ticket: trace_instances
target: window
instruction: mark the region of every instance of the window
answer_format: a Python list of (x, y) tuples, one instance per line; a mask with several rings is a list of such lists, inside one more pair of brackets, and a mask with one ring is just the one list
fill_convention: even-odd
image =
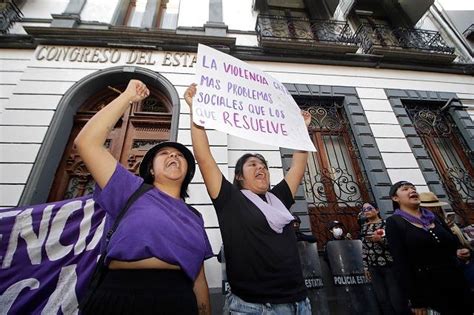
[(474, 169), (468, 154), (469, 150), (451, 117), (448, 113), (443, 112), (439, 109), (443, 104), (436, 106), (432, 104), (415, 103), (405, 104), (408, 113), (412, 121), (440, 176), (441, 181), (448, 195), (454, 211), (463, 219), (464, 223), (474, 223)]
[(330, 20), (327, 9), (322, 1), (316, 1), (312, 2), (299, 0), (287, 1), (278, 1), (269, 1), (268, 4), (257, 19), (256, 29), (259, 36), (259, 41), (276, 41), (284, 43), (287, 41), (300, 44), (319, 42), (334, 43), (352, 43), (352, 34), (349, 26), (346, 22)]
[(121, 25), (133, 27), (171, 29), (176, 29), (177, 26), (180, 0), (124, 0), (120, 1), (115, 15), (112, 22), (117, 25)]
[(180, 0), (170, 0), (163, 6), (162, 6), (158, 27), (162, 29), (176, 29), (178, 21), (178, 16), (180, 4)]
[(271, 25), (271, 29), (273, 30), (275, 36), (282, 38), (295, 39), (313, 39), (310, 22), (309, 22), (307, 13), (304, 8), (304, 4), (302, 2), (301, 5), (294, 8), (277, 7), (269, 6), (267, 13), (268, 15), (265, 17), (267, 24)]
[(309, 127), (310, 135), (318, 151), (313, 153), (309, 156), (307, 169), (304, 179), (304, 187), (311, 223), (312, 232), (317, 237), (319, 248), (323, 249), (323, 246), (330, 237), (327, 227), (328, 223), (334, 220), (342, 222), (347, 230), (355, 237), (358, 233), (357, 215), (363, 203), (370, 200), (366, 177), (363, 174), (357, 149), (350, 132), (350, 125), (345, 116), (343, 108), (339, 101), (333, 100), (296, 100), (301, 108), (309, 111), (312, 116), (312, 121)]
[(135, 27), (141, 27), (144, 16), (146, 5), (147, 0), (131, 0), (129, 6), (129, 11), (127, 15), (126, 20), (124, 23), (125, 25)]

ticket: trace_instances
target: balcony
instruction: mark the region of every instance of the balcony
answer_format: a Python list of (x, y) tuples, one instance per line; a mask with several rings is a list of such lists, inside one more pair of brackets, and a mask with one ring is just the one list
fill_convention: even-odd
[(288, 17), (282, 16), (259, 15), (257, 19), (256, 30), (259, 42), (261, 47), (266, 48), (300, 49), (310, 53), (325, 53), (329, 52), (334, 53), (352, 53), (356, 52), (358, 48), (353, 39), (353, 35), (349, 25), (345, 22), (326, 20), (314, 20), (303, 18)]
[(401, 59), (401, 58), (413, 60), (418, 62), (441, 63), (450, 63), (455, 59), (454, 48), (447, 45), (442, 38), (439, 32), (426, 30), (403, 28), (392, 28), (386, 25), (375, 25), (363, 24), (357, 30), (355, 36), (355, 40), (362, 48), (364, 53), (369, 54), (382, 55), (390, 59)]
[(23, 14), (13, 1), (5, 2), (0, 3), (0, 34), (5, 34), (13, 24), (15, 22), (19, 21), (21, 18)]

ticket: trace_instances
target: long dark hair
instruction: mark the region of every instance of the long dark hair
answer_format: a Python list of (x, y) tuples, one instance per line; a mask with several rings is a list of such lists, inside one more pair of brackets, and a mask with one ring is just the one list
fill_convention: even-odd
[(240, 189), (243, 189), (242, 184), (243, 180), (237, 178), (243, 176), (243, 166), (248, 159), (252, 157), (254, 157), (260, 160), (265, 166), (268, 170), (268, 165), (266, 160), (265, 159), (261, 154), (247, 153), (245, 154), (239, 158), (235, 166), (234, 177), (233, 184), (237, 186), (239, 190)]

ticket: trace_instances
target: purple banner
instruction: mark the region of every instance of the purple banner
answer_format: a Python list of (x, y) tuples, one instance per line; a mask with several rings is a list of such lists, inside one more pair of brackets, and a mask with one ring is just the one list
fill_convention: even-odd
[(99, 252), (100, 242), (103, 233), (105, 212), (96, 206), (91, 195), (53, 203), (25, 207), (0, 210), (0, 314), (78, 314), (78, 302), (83, 295), (95, 266)]

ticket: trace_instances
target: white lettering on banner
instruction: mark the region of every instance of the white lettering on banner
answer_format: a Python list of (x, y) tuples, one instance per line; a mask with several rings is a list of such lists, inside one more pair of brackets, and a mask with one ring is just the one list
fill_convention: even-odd
[(46, 305), (40, 314), (48, 315), (49, 314), (58, 314), (60, 309), (62, 312), (62, 314), (78, 314), (78, 301), (75, 292), (76, 283), (77, 283), (76, 265), (70, 265), (62, 268), (60, 273), (58, 282), (55, 291), (51, 294)]
[(13, 217), (17, 215), (22, 211), (20, 210), (16, 210), (14, 211), (10, 211), (0, 212), (0, 219), (2, 219), (8, 217)]
[[(4, 218), (13, 217), (14, 217), (20, 213), (21, 211), (19, 210), (15, 210), (17, 211), (10, 211), (0, 212), (0, 220)], [(3, 238), (3, 234), (0, 234), (0, 243), (2, 242)], [(0, 261), (4, 260), (3, 259), (2, 255), (1, 257), (0, 255)]]
[(88, 199), (85, 205), (83, 210), (84, 214), (83, 218), (80, 223), (79, 236), (77, 241), (74, 246), (74, 255), (78, 255), (85, 249), (86, 245), (85, 241), (90, 232), (91, 226), (91, 221), (94, 211), (94, 199)]
[(283, 84), (264, 72), (238, 59), (204, 45), (199, 44), (195, 81), (198, 85), (192, 108), (193, 112), (193, 122), (209, 129), (214, 129), (252, 141), (288, 148), (309, 151), (315, 151), (314, 145), (309, 137), (300, 109)]
[(48, 231), (48, 226), (51, 215), (51, 212), (55, 205), (49, 205), (44, 209), (38, 234), (37, 236), (33, 230), (33, 219), (31, 215), (33, 208), (29, 208), (23, 211), (16, 217), (14, 225), (11, 232), (7, 250), (2, 264), (2, 268), (9, 268), (18, 245), (18, 238), (22, 237), (25, 241), (27, 245), (27, 252), (32, 264), (35, 265), (41, 263), (41, 252), (42, 246), (46, 238)]
[[(105, 213), (101, 208), (96, 208), (94, 200), (87, 196), (51, 204), (30, 206), (0, 213), (0, 232), (0, 255), (4, 254), (0, 273), (3, 277), (0, 281), (0, 315), (7, 314), (15, 311), (19, 313), (50, 314), (78, 314), (78, 296), (84, 292), (86, 283), (96, 261), (100, 243), (105, 224)], [(92, 232), (92, 223), (97, 228)]]
[[(55, 205), (48, 205), (43, 211), (37, 235), (34, 231), (32, 214), (33, 208), (28, 208), (22, 211), (11, 211), (0, 213), (0, 219), (8, 217), (16, 216), (10, 235), (6, 252), (1, 265), (2, 269), (10, 268), (12, 263), (13, 258), (18, 246), (19, 237), (25, 241), (28, 255), (32, 265), (36, 265), (41, 264), (42, 258), (42, 249), (44, 244), (48, 258), (52, 261), (62, 258), (66, 255), (74, 248), (74, 254), (77, 255), (84, 251), (93, 249), (100, 242), (104, 227), (105, 221), (105, 216), (102, 220), (89, 244), (86, 244), (86, 239), (90, 232), (91, 228), (91, 221), (94, 211), (94, 199), (87, 199), (83, 211), (84, 215), (79, 226), (79, 236), (77, 242), (73, 245), (69, 245), (65, 246), (60, 243), (60, 238), (66, 224), (67, 220), (74, 212), (82, 209), (82, 201), (75, 201), (64, 204), (58, 211), (52, 221), (50, 226), (51, 213)], [(0, 233), (0, 242), (3, 237)], [(48, 237), (48, 230), (50, 232)]]
[(45, 245), (46, 252), (48, 257), (51, 261), (57, 260), (67, 255), (72, 249), (74, 245), (67, 245), (65, 246), (60, 243), (60, 237), (65, 227), (66, 222), (70, 215), (76, 211), (82, 208), (82, 201), (73, 201), (62, 206), (58, 211), (51, 224), (51, 231), (49, 236)]
[[(77, 265), (76, 264), (62, 267), (59, 276), (58, 281), (55, 287), (55, 291), (50, 295), (46, 304), (41, 313), (42, 314), (58, 314), (61, 309), (62, 314), (78, 314), (78, 301), (75, 288), (77, 283), (77, 276), (76, 269)], [(22, 291), (26, 288), (30, 288), (32, 290), (40, 288), (40, 282), (34, 278), (29, 278), (17, 282), (8, 287), (0, 297), (0, 315), (7, 314), (11, 307)]]
[(33, 278), (28, 278), (30, 279), (25, 279), (15, 283), (8, 287), (0, 297), (0, 315), (7, 314), (13, 304), (20, 293), (22, 291), (26, 288), (34, 289), (38, 289), (40, 284), (38, 280)]

